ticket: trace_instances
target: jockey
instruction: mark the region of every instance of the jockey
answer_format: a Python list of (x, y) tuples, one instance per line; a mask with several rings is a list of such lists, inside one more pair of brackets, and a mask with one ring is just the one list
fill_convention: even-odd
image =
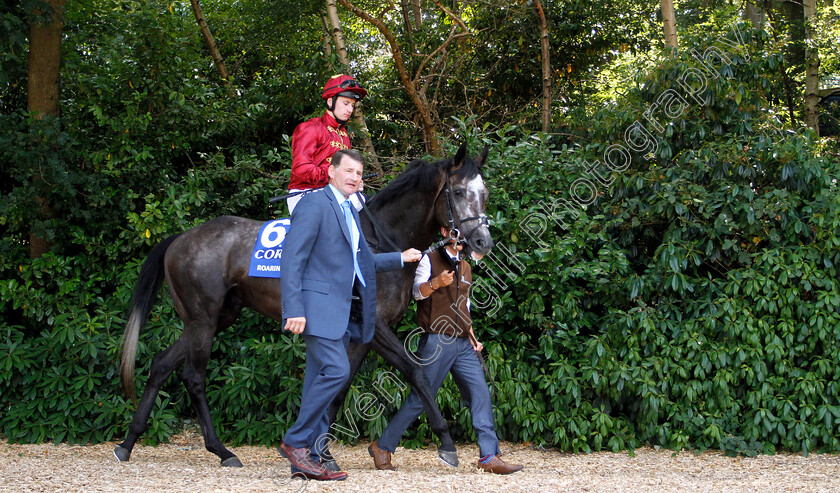
[[(338, 149), (350, 149), (350, 140), (345, 125), (352, 116), (356, 103), (367, 95), (367, 91), (349, 75), (335, 75), (326, 82), (322, 95), (326, 105), (326, 110), (322, 116), (313, 118), (298, 125), (293, 134), (291, 143), (293, 158), (289, 192), (296, 192), (325, 186), (329, 182), (328, 169), (332, 156)], [(287, 198), (290, 214), (303, 194)], [(357, 195), (352, 195), (353, 203), (357, 210), (362, 209)]]

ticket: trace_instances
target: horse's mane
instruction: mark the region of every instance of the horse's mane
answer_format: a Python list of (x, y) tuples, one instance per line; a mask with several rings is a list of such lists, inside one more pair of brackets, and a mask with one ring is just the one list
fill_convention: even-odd
[[(450, 158), (430, 163), (420, 159), (415, 159), (408, 164), (403, 172), (372, 198), (369, 205), (374, 208), (380, 208), (400, 198), (412, 193), (424, 193), (429, 192), (436, 187), (441, 168), (450, 167), (454, 158)], [(466, 180), (482, 173), (480, 168), (471, 158), (465, 157), (461, 166), (451, 173), (455, 175), (463, 175)]]

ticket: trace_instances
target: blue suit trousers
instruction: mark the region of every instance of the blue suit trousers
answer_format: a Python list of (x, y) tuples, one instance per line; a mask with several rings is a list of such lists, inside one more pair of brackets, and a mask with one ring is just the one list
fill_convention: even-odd
[(350, 368), (347, 352), (350, 336), (349, 330), (342, 339), (334, 340), (303, 334), (306, 347), (306, 366), (301, 399), (301, 405), (296, 422), (286, 433), (283, 440), (288, 445), (298, 448), (309, 447), (314, 459), (322, 453), (328, 442), (329, 424), (329, 407), (349, 378)]
[[(424, 366), (425, 374), (435, 395), (442, 384), (447, 373), (451, 372), (463, 400), (466, 401), (470, 410), (481, 456), (499, 453), (498, 439), (495, 432), (490, 392), (478, 356), (467, 338), (452, 338), (448, 336), (436, 334), (423, 334), (418, 349), (418, 354), (422, 361), (432, 360)], [(390, 422), (378, 441), (378, 445), (381, 449), (394, 452), (405, 431), (424, 410), (423, 404), (413, 388), (406, 401)]]

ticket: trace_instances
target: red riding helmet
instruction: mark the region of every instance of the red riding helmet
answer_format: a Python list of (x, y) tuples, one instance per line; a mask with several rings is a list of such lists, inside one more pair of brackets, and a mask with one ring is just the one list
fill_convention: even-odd
[(352, 77), (348, 75), (337, 75), (330, 78), (325, 85), (324, 90), (322, 94), (322, 98), (327, 101), (338, 96), (347, 97), (358, 101), (367, 96), (367, 91)]

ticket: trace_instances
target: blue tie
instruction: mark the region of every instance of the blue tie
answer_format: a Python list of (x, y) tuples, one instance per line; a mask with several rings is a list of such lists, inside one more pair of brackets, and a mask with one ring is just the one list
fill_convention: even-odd
[(355, 274), (362, 286), (366, 286), (365, 282), (358, 263), (357, 252), (359, 241), (359, 233), (354, 220), (350, 207), (350, 200), (345, 200), (342, 204), (343, 213), (351, 236), (351, 245), (352, 249)]

